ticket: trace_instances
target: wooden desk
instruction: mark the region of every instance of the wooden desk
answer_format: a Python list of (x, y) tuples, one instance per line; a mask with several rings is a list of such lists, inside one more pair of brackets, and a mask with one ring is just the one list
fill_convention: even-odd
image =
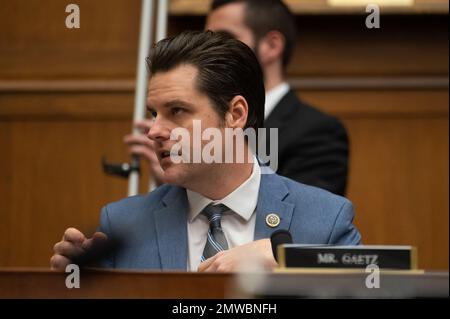
[(367, 289), (364, 284), (367, 274), (354, 272), (332, 272), (272, 273), (263, 275), (247, 274), (243, 276), (237, 276), (233, 274), (208, 274), (177, 272), (136, 272), (105, 270), (81, 270), (80, 279), (80, 288), (67, 289), (65, 285), (66, 273), (53, 272), (45, 269), (34, 269), (2, 268), (0, 272), (0, 298), (168, 298), (172, 299), (187, 298), (199, 298), (203, 299), (214, 298), (234, 298), (258, 296), (317, 297), (448, 297), (449, 291), (449, 280), (448, 273), (402, 274), (382, 274), (380, 289)]
[(0, 270), (0, 298), (222, 298), (226, 297), (226, 289), (231, 282), (233, 276), (229, 274), (206, 274), (179, 272), (151, 272), (104, 270), (80, 270), (80, 288), (68, 289), (65, 284), (66, 277), (70, 274), (50, 271), (46, 269), (4, 268)]

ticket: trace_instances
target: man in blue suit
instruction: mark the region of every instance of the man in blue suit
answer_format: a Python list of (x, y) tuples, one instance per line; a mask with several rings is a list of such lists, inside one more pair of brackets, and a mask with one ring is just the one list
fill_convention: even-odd
[[(147, 105), (154, 121), (147, 135), (152, 141), (167, 184), (146, 195), (133, 197), (105, 206), (102, 211), (99, 231), (89, 238), (74, 228), (67, 229), (62, 240), (55, 245), (51, 263), (53, 269), (64, 270), (66, 265), (93, 251), (109, 237), (119, 243), (103, 262), (104, 267), (136, 269), (186, 270), (203, 272), (216, 271), (236, 271), (242, 260), (254, 259), (269, 269), (276, 266), (269, 238), (273, 231), (280, 229), (290, 230), (294, 243), (356, 245), (360, 243), (360, 235), (353, 225), (353, 211), (351, 203), (344, 198), (314, 187), (304, 185), (275, 174), (269, 174), (255, 159), (249, 147), (244, 148), (245, 161), (238, 161), (235, 152), (231, 161), (223, 160), (223, 153), (213, 150), (216, 161), (186, 161), (176, 162), (173, 158), (188, 158), (199, 149), (205, 150), (206, 140), (175, 150), (174, 132), (180, 127), (195, 136), (195, 121), (200, 121), (203, 129), (202, 136), (211, 128), (224, 135), (227, 129), (239, 130), (256, 129), (263, 126), (264, 112), (264, 88), (262, 72), (256, 57), (250, 48), (230, 36), (209, 31), (185, 33), (158, 43), (148, 61), (151, 73)], [(225, 151), (236, 150), (233, 140), (220, 139), (219, 144)]]

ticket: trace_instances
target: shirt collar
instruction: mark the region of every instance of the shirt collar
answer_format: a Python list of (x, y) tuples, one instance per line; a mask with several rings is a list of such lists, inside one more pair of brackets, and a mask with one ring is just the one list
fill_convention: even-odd
[(265, 119), (267, 119), (270, 114), (283, 97), (287, 94), (290, 88), (289, 84), (287, 82), (283, 82), (270, 90), (266, 92), (265, 107)]
[(189, 211), (188, 221), (191, 222), (196, 218), (205, 207), (211, 203), (218, 204), (223, 204), (225, 205), (238, 215), (247, 221), (249, 220), (256, 209), (261, 177), (261, 169), (255, 157), (251, 176), (232, 192), (222, 199), (214, 201), (196, 192), (187, 189), (187, 196), (190, 208)]

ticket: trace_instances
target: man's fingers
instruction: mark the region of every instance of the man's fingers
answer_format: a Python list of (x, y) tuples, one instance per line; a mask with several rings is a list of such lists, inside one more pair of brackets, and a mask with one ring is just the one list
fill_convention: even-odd
[(217, 254), (209, 258), (200, 264), (198, 268), (198, 272), (203, 272), (210, 271), (210, 269), (209, 269), (214, 262), (217, 258), (219, 254)]
[(64, 234), (62, 241), (54, 245), (54, 255), (52, 256), (50, 261), (51, 269), (64, 271), (66, 266), (69, 264), (74, 263), (81, 265), (89, 262), (91, 257), (101, 252), (102, 249), (106, 247), (107, 237), (104, 233), (96, 232), (89, 240), (79, 231), (73, 228), (68, 228)]
[(143, 119), (145, 120), (141, 120), (134, 123), (134, 127), (141, 130), (146, 133), (147, 132), (150, 130), (153, 121), (148, 119)]
[(61, 255), (56, 254), (52, 256), (50, 260), (51, 269), (54, 270), (61, 271), (65, 271), (66, 266), (70, 264), (72, 262), (69, 259)]
[(106, 244), (107, 240), (107, 235), (101, 232), (96, 232), (91, 238), (84, 241), (81, 247), (82, 248), (86, 251), (87, 250), (94, 249), (99, 246), (102, 245)]
[(63, 241), (67, 241), (77, 245), (81, 245), (86, 239), (86, 238), (83, 233), (78, 230), (74, 228), (68, 228), (64, 233), (63, 237)]
[(95, 232), (92, 237), (92, 241), (93, 240), (97, 242), (103, 242), (107, 240), (108, 238), (106, 234), (102, 232)]
[(148, 162), (155, 162), (155, 161), (159, 163), (158, 160), (157, 156), (153, 150), (148, 148), (148, 147), (141, 145), (134, 145), (129, 148), (129, 153), (135, 155), (143, 156)]
[(131, 135), (126, 135), (124, 138), (124, 143), (128, 145), (136, 145), (134, 144), (141, 145), (145, 145), (149, 148), (153, 150), (153, 141), (149, 139), (146, 135), (142, 134), (135, 135), (133, 134), (129, 134)]
[(61, 255), (71, 260), (75, 259), (79, 257), (85, 253), (85, 252), (80, 246), (68, 241), (62, 241), (54, 245), (54, 251), (56, 255)]

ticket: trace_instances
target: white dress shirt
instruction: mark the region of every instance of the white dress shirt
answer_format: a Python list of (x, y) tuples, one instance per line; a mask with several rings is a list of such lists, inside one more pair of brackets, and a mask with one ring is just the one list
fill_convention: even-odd
[(209, 226), (209, 222), (205, 216), (200, 214), (203, 209), (212, 202), (215, 204), (223, 204), (230, 208), (231, 212), (225, 212), (222, 217), (221, 224), (223, 231), (228, 243), (229, 249), (254, 241), (254, 232), (256, 220), (256, 210), (261, 176), (259, 164), (255, 158), (251, 176), (237, 188), (223, 199), (214, 201), (198, 193), (187, 189), (187, 196), (189, 204), (189, 209), (187, 230), (188, 236), (188, 256), (187, 267), (189, 271), (197, 271), (206, 242)]
[(270, 114), (283, 97), (289, 92), (290, 87), (288, 83), (287, 82), (283, 82), (266, 93), (265, 106), (265, 119), (267, 119)]

